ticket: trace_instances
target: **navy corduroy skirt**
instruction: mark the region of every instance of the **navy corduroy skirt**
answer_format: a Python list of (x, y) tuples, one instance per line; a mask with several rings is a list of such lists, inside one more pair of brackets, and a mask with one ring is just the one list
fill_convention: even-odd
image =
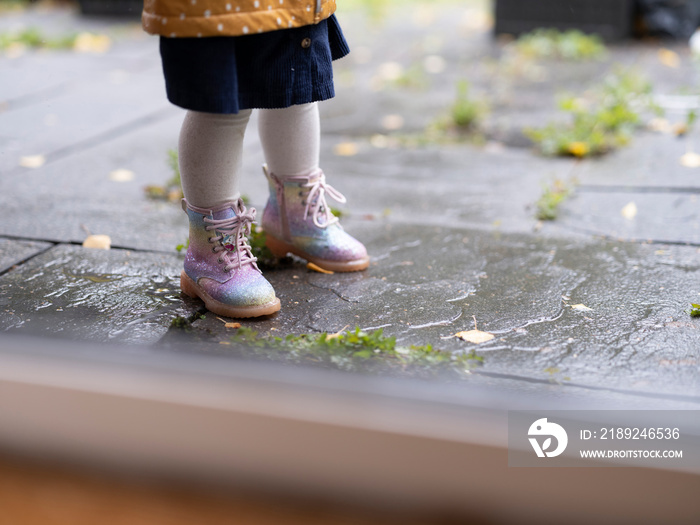
[(349, 54), (349, 49), (335, 15), (319, 24), (258, 34), (233, 37), (175, 38), (160, 37), (160, 49), (168, 98), (173, 104), (190, 110), (212, 113), (236, 113), (242, 109), (265, 108), (284, 108), (293, 105), (325, 100), (334, 96), (332, 61)]

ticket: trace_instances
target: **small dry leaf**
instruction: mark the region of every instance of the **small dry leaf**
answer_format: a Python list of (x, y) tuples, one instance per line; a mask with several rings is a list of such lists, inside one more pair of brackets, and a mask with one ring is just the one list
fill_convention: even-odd
[(672, 133), (677, 136), (680, 137), (686, 135), (689, 131), (690, 130), (689, 126), (685, 123), (678, 123), (680, 124), (675, 124), (672, 128)]
[(371, 137), (370, 142), (372, 146), (378, 149), (382, 149), (387, 148), (390, 144), (390, 140), (388, 136), (381, 134), (376, 134)]
[(320, 267), (312, 262), (308, 262), (307, 264), (307, 268), (314, 271), (325, 274), (334, 274), (334, 272), (329, 270), (324, 269)]
[(124, 169), (119, 169), (112, 171), (109, 175), (109, 179), (116, 182), (127, 182), (133, 180), (135, 176), (134, 172), (130, 170)]
[(622, 208), (621, 212), (622, 216), (626, 219), (631, 220), (635, 218), (638, 212), (638, 208), (634, 202), (630, 202)]
[(404, 72), (404, 68), (400, 63), (396, 62), (385, 62), (379, 66), (379, 71), (378, 71), (380, 78), (390, 81), (396, 81), (402, 76)]
[(680, 58), (678, 54), (670, 49), (663, 48), (658, 51), (658, 57), (660, 62), (664, 65), (671, 68), (678, 68), (680, 65)]
[(77, 52), (102, 54), (109, 50), (111, 42), (108, 36), (104, 35), (97, 35), (87, 32), (79, 34), (76, 38), (73, 47), (73, 49)]
[(359, 150), (358, 145), (353, 142), (344, 142), (335, 145), (333, 150), (335, 155), (340, 156), (353, 156), (357, 154)]
[(103, 249), (108, 250), (111, 248), (111, 238), (107, 235), (89, 235), (84, 241), (82, 245), (85, 248)]
[(381, 121), (381, 124), (384, 129), (391, 131), (400, 130), (404, 125), (404, 119), (401, 115), (395, 114), (391, 114), (383, 117)]
[(34, 155), (32, 156), (24, 156), (20, 158), (19, 165), (26, 168), (39, 168), (45, 164), (46, 160), (45, 155)]
[(467, 331), (458, 332), (455, 336), (465, 341), (470, 343), (479, 344), (492, 340), (496, 337), (492, 334), (478, 330), (471, 330)]
[(329, 335), (327, 335), (326, 339), (336, 339), (340, 337), (345, 331), (349, 326), (350, 325), (346, 325), (344, 328), (337, 332)]
[(672, 133), (673, 127), (670, 122), (666, 119), (662, 118), (655, 118), (650, 120), (647, 126), (649, 130), (662, 133)]
[(9, 59), (15, 59), (20, 57), (26, 53), (28, 49), (27, 45), (20, 42), (13, 42), (8, 45), (5, 51), (6, 57)]
[(237, 322), (229, 322), (222, 318), (217, 316), (217, 319), (223, 323), (224, 323), (226, 329), (237, 329), (241, 327), (241, 324)]
[(588, 312), (588, 311), (592, 311), (594, 310), (582, 304), (578, 304), (574, 305), (571, 305), (572, 310)]
[(441, 73), (445, 70), (447, 66), (447, 62), (442, 56), (438, 55), (429, 55), (424, 59), (423, 64), (424, 68), (428, 73), (433, 74), (437, 74)]
[(680, 158), (680, 162), (683, 166), (691, 168), (695, 168), (700, 167), (700, 154), (692, 152), (688, 152)]

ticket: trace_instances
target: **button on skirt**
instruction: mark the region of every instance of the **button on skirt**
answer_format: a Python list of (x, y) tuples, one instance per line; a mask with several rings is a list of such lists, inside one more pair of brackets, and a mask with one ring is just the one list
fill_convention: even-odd
[(319, 24), (258, 34), (233, 37), (183, 38), (160, 37), (160, 49), (168, 99), (175, 105), (191, 110), (212, 113), (236, 113), (243, 109), (264, 108), (284, 108), (293, 105), (325, 100), (334, 96), (332, 61), (349, 54), (349, 49), (335, 15)]

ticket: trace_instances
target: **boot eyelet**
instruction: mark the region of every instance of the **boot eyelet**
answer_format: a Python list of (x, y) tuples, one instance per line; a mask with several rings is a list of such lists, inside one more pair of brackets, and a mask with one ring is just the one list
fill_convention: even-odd
[(219, 264), (222, 264), (223, 262), (224, 261), (220, 258), (217, 259), (217, 260)]

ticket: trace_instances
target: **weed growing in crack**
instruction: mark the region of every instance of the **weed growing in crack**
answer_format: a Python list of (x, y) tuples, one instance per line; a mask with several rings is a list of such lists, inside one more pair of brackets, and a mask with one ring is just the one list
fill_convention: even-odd
[(558, 59), (570, 61), (577, 61), (599, 59), (605, 56), (607, 49), (601, 38), (596, 35), (589, 35), (577, 30), (560, 31), (555, 29), (537, 29), (518, 38), (512, 45), (516, 53), (522, 57), (529, 59)]
[(651, 99), (652, 85), (642, 76), (618, 68), (600, 84), (579, 98), (571, 96), (562, 99), (559, 103), (560, 109), (572, 117), (568, 122), (549, 123), (546, 127), (525, 129), (525, 133), (536, 145), (542, 154), (549, 156), (572, 156), (580, 158), (603, 154), (628, 143), (641, 122), (642, 113), (646, 111), (658, 111)]
[(465, 142), (469, 141), (477, 143), (483, 142), (483, 138), (478, 131), (481, 122), (488, 110), (488, 103), (483, 99), (473, 96), (470, 85), (467, 81), (463, 80), (457, 83), (455, 99), (445, 115), (437, 119), (427, 127), (424, 133), (416, 138), (406, 138), (403, 142), (409, 145), (421, 145), (435, 143)]
[(554, 220), (558, 217), (559, 207), (571, 194), (572, 190), (571, 186), (557, 178), (551, 185), (545, 185), (541, 196), (536, 204), (536, 218), (539, 220), (545, 220), (550, 221)]
[(163, 185), (149, 185), (144, 188), (147, 197), (156, 200), (164, 200), (172, 202), (179, 202), (183, 197), (179, 164), (178, 152), (173, 149), (168, 149), (166, 161), (172, 172), (172, 177)]

